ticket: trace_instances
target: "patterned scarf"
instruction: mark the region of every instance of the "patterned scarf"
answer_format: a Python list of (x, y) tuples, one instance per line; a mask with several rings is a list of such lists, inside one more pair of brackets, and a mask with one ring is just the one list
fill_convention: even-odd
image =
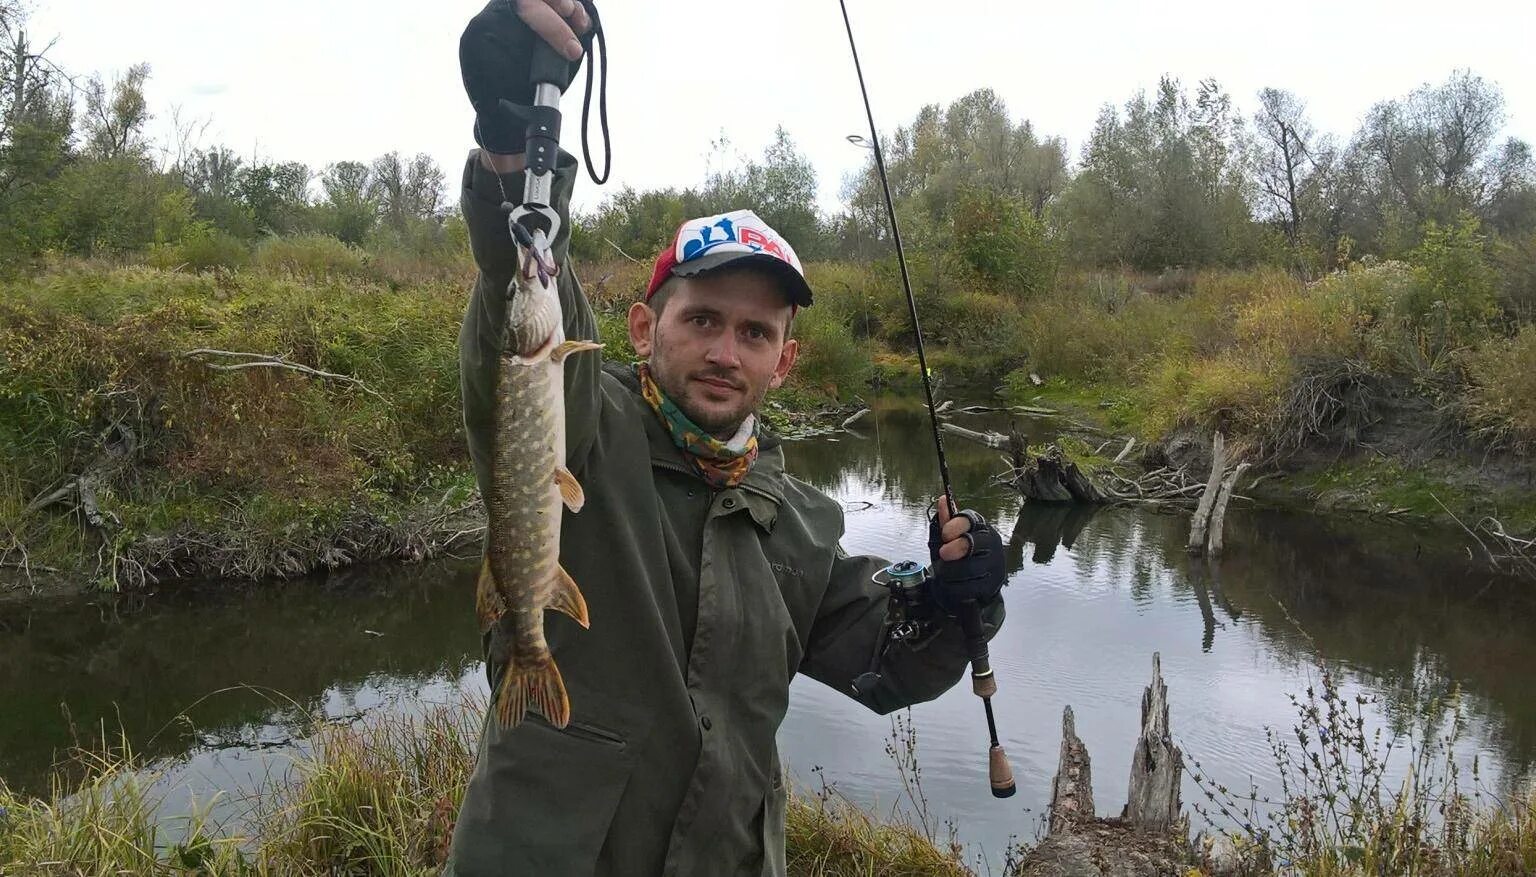
[(673, 441), (704, 480), (714, 488), (735, 487), (744, 480), (759, 451), (755, 427), (755, 416), (749, 416), (730, 442), (723, 442), (707, 433), (683, 413), (661, 390), (655, 381), (647, 363), (642, 362), (635, 365), (642, 393), (668, 431)]

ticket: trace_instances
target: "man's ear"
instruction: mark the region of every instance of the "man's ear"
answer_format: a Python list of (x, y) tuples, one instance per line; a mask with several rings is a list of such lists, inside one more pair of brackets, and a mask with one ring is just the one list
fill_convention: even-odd
[(769, 388), (775, 389), (781, 386), (791, 370), (798, 354), (798, 340), (793, 338), (786, 341), (782, 349)]
[(642, 302), (634, 302), (628, 312), (628, 324), (629, 340), (638, 357), (645, 360), (652, 355), (652, 339), (658, 316), (648, 305)]

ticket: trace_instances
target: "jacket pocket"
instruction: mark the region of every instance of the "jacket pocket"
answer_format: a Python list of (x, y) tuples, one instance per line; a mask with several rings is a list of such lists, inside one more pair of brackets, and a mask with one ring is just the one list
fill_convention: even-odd
[(469, 783), (454, 834), (452, 864), (456, 877), (479, 875), (538, 874), (553, 877), (585, 877), (592, 874), (621, 797), (633, 769), (633, 757), (625, 740), (619, 734), (594, 726), (572, 723), (562, 732), (533, 715), (513, 730), (500, 729), (493, 715), (487, 721), (476, 766)]

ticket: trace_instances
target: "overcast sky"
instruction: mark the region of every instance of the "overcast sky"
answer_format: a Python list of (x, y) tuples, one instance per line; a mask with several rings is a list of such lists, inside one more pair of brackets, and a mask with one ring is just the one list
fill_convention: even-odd
[[(1318, 127), (1347, 138), (1370, 105), (1467, 66), (1504, 88), (1510, 133), (1536, 142), (1536, 3), (1474, 0), (1453, 4), (1371, 0), (1295, 0), (1279, 5), (1206, 0), (1165, 3), (1076, 0), (1061, 2), (849, 0), (877, 121), (885, 132), (906, 121), (926, 102), (945, 102), (988, 85), (1042, 133), (1066, 136), (1075, 159), (1100, 107), (1152, 86), (1168, 72), (1188, 83), (1214, 75), (1249, 113), (1261, 86), (1287, 87), (1304, 98)], [(249, 159), (304, 161), (317, 168), (337, 159), (370, 159), (388, 150), (432, 154), (454, 180), (469, 145), (472, 118), (457, 71), (457, 37), (481, 1), (273, 0), (234, 3), (203, 0), (35, 0), (31, 28), (37, 38), (58, 37), (52, 57), (73, 73), (113, 73), (142, 60), (153, 65), (148, 91), (155, 134), (163, 136), (172, 106), (210, 122), (203, 144), (225, 143)], [(867, 130), (836, 0), (747, 0), (740, 2), (600, 0), (612, 53), (609, 97), (616, 164), (610, 186), (696, 185), (705, 175), (712, 140), (726, 133), (738, 152), (756, 156), (778, 123), (785, 125), (819, 171), (822, 206), (835, 207), (843, 178), (864, 156), (844, 135)], [(579, 150), (580, 78), (566, 98), (566, 147)], [(604, 194), (588, 182), (578, 190), (577, 207), (594, 206)]]

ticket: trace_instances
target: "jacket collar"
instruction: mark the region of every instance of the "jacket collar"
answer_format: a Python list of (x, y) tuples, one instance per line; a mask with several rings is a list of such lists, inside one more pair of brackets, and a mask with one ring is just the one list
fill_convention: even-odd
[[(738, 489), (747, 494), (744, 502), (756, 522), (766, 529), (771, 529), (779, 506), (783, 501), (784, 463), (781, 438), (759, 418), (759, 455)], [(609, 361), (604, 363), (605, 370), (633, 393), (638, 406), (643, 409), (645, 415), (642, 419), (653, 465), (684, 471), (694, 477), (698, 476), (640, 393), (639, 382), (632, 365)]]

